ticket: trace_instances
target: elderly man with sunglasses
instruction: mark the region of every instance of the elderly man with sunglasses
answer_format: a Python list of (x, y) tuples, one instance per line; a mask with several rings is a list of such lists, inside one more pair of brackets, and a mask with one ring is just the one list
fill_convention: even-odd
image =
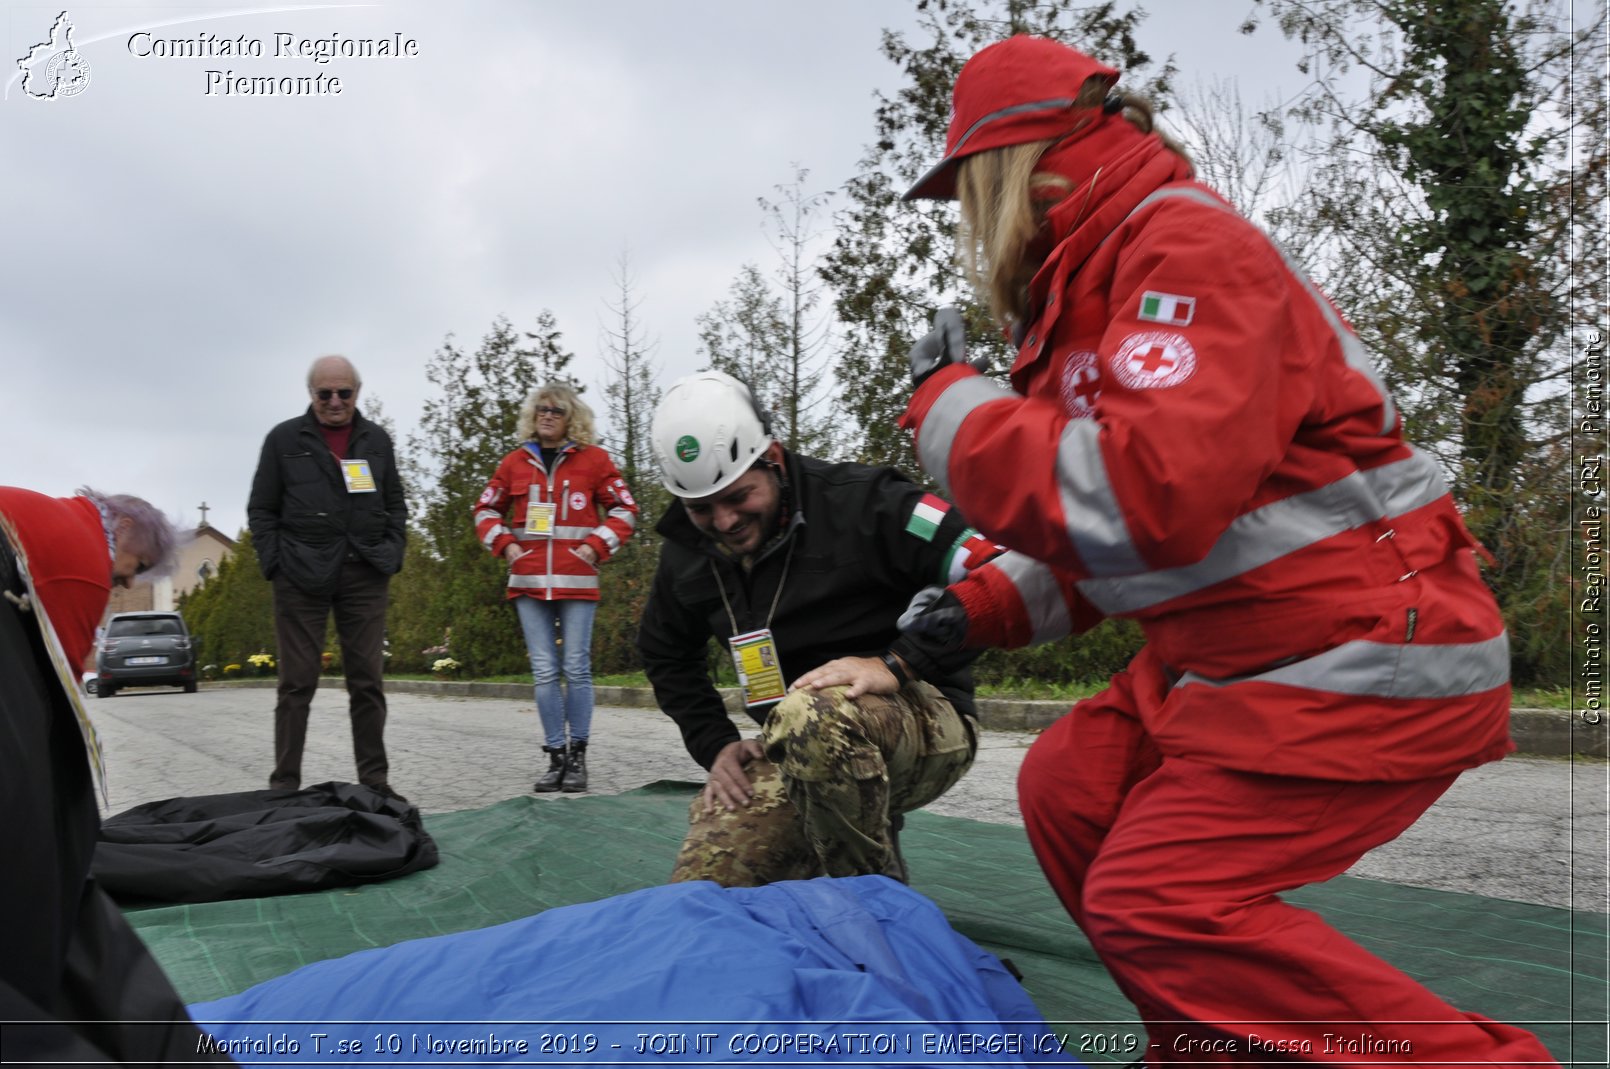
[(399, 800), (389, 784), (389, 768), (383, 738), (387, 707), (382, 686), (384, 628), (390, 577), (402, 567), (408, 512), (389, 434), (356, 411), (361, 382), (355, 367), (343, 356), (324, 356), (313, 362), (308, 374), (308, 411), (273, 428), (266, 437), (248, 503), (248, 521), (262, 573), (273, 583), (279, 675), (275, 721), (275, 765), (269, 779), (270, 788), (295, 790), (301, 786), (302, 758), (311, 701), (318, 683), (328, 619), (334, 613), (346, 678), (358, 781)]

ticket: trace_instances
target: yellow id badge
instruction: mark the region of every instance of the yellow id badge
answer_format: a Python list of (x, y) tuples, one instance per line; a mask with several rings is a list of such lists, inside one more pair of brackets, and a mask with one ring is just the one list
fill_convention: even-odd
[(368, 461), (363, 459), (345, 459), (340, 462), (344, 481), (349, 493), (362, 493), (377, 492), (377, 487)]
[(530, 501), (527, 508), (525, 524), (525, 534), (538, 537), (551, 537), (554, 530), (555, 506), (553, 502)]
[(743, 690), (746, 706), (750, 707), (778, 702), (786, 695), (787, 689), (772, 633), (768, 628), (731, 637), (729, 643), (740, 686)]

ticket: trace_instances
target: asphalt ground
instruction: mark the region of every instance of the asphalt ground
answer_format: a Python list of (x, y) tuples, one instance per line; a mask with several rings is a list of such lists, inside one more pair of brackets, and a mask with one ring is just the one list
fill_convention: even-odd
[[(1606, 837), (1610, 765), (1600, 758), (1516, 756), (1470, 771), (1402, 837), (1373, 851), (1349, 871), (1352, 875), (1423, 887), (1599, 912), (1610, 910), (1610, 861)], [(103, 743), (107, 769), (108, 814), (162, 798), (264, 789), (272, 762), (273, 689), (204, 685), (196, 695), (164, 689), (122, 691), (112, 699), (87, 699)], [(479, 808), (529, 792), (539, 767), (546, 767), (535, 709), (530, 701), (391, 691), (387, 732), (392, 785), (427, 813)], [(616, 794), (659, 780), (703, 781), (704, 772), (687, 756), (673, 722), (656, 710), (602, 705), (596, 710), (589, 751), (590, 795)], [(928, 811), (993, 823), (1021, 825), (1014, 788), (1018, 766), (1035, 737), (1033, 732), (985, 729), (972, 771)], [(344, 690), (325, 687), (315, 697), (304, 761), (303, 784), (355, 778)], [(585, 795), (537, 795), (548, 804), (569, 804)]]

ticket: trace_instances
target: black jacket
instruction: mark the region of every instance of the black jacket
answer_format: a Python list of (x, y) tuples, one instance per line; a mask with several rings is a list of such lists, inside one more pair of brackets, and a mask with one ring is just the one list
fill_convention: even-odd
[[(724, 746), (741, 738), (708, 674), (706, 656), (712, 636), (725, 654), (730, 635), (763, 628), (787, 562), (786, 578), (771, 624), (786, 683), (839, 656), (879, 656), (890, 650), (926, 668), (922, 677), (939, 688), (959, 711), (972, 716), (971, 652), (937, 660), (897, 630), (896, 622), (914, 595), (925, 586), (945, 584), (953, 549), (971, 533), (959, 512), (952, 508), (934, 533), (914, 533), (907, 528), (925, 491), (892, 468), (822, 461), (786, 454), (793, 509), (787, 536), (769, 543), (748, 574), (693, 525), (683, 508), (673, 503), (656, 527), (665, 538), (653, 587), (640, 624), (638, 646), (659, 707), (677, 722), (690, 755), (707, 769)], [(711, 567), (721, 576), (739, 630), (735, 633)], [(760, 723), (770, 706), (749, 710)]]
[(401, 570), (406, 536), (407, 507), (390, 437), (383, 429), (354, 412), (347, 459), (367, 459), (378, 490), (371, 493), (348, 493), (339, 466), (320, 433), (310, 405), (306, 413), (276, 426), (266, 436), (248, 503), (248, 522), (263, 575), (270, 580), (281, 575), (308, 594), (331, 592), (349, 551), (389, 576)]

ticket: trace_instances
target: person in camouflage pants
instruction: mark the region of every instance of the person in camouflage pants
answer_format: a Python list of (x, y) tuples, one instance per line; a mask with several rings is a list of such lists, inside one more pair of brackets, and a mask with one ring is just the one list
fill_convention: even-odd
[(748, 765), (754, 796), (748, 805), (737, 809), (708, 805), (702, 792), (690, 805), (690, 829), (673, 868), (672, 881), (709, 879), (727, 886), (752, 886), (779, 880), (880, 873), (905, 882), (908, 874), (891, 830), (908, 811), (920, 808), (944, 794), (972, 765), (977, 737), (970, 718), (958, 716), (936, 689), (924, 683), (910, 683), (895, 694), (848, 699), (845, 687), (794, 691), (768, 715), (760, 741), (765, 754)]
[[(945, 587), (966, 575), (996, 567), (1000, 549), (980, 537), (953, 508), (891, 468), (826, 462), (792, 453), (775, 440), (746, 386), (723, 374), (706, 371), (672, 384), (657, 410), (652, 436), (664, 484), (677, 499), (655, 526), (663, 541), (654, 583), (640, 621), (638, 647), (660, 708), (677, 722), (689, 753), (711, 775), (689, 810), (690, 828), (670, 878), (748, 887), (786, 879), (873, 874), (907, 878), (896, 837), (904, 814), (938, 798), (967, 772), (977, 745), (969, 661), (976, 655), (901, 630), (901, 618), (940, 598)], [(706, 654), (712, 639), (730, 649), (739, 668), (742, 709), (763, 729), (758, 737), (742, 738), (711, 678)]]

